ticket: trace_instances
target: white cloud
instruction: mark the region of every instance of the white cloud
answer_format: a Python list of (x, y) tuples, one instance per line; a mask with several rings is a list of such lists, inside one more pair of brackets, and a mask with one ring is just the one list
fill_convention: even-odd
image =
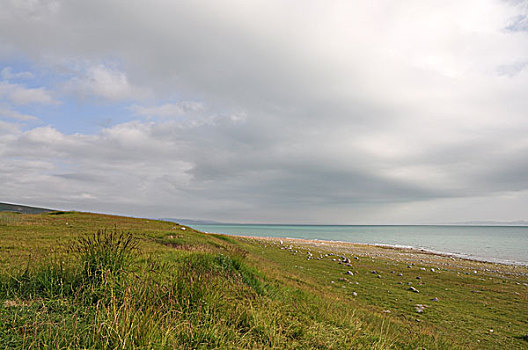
[(0, 84), (0, 97), (8, 100), (15, 104), (19, 105), (34, 104), (56, 104), (59, 102), (54, 99), (49, 91), (45, 88), (26, 88), (18, 84), (12, 84), (3, 80)]
[(49, 126), (41, 127), (32, 129), (24, 133), (23, 137), (24, 141), (29, 141), (30, 143), (46, 145), (57, 145), (62, 146), (64, 145), (63, 141), (66, 139), (64, 135), (53, 128)]
[(100, 65), (90, 66), (83, 75), (73, 78), (64, 85), (66, 91), (72, 92), (83, 98), (93, 96), (98, 97), (102, 97), (108, 100), (115, 101), (134, 99), (144, 96), (145, 92), (131, 84), (126, 74), (123, 72), (114, 68), (99, 64)]
[[(134, 200), (129, 195), (131, 190), (148, 204), (154, 196), (159, 201), (166, 203), (191, 177), (186, 173), (190, 168), (189, 164), (179, 159), (169, 159), (169, 155), (178, 150), (173, 141), (166, 138), (158, 141), (151, 124), (126, 123), (92, 136), (80, 135), (66, 135), (48, 126), (33, 129), (5, 142), (1, 149), (5, 151), (2, 157), (2, 171), (0, 171), (0, 182), (10, 185), (3, 187), (3, 198), (12, 198), (17, 195), (19, 201), (23, 198), (34, 201), (49, 195), (55, 198), (50, 201), (71, 207), (73, 201), (78, 209), (87, 203), (92, 205), (98, 203), (103, 207), (108, 205), (105, 210), (115, 212), (111, 207), (117, 203), (121, 206), (129, 207)], [(53, 193), (61, 193), (56, 197)], [(24, 193), (18, 193), (23, 189)], [(107, 199), (112, 196), (112, 200)]]
[(26, 114), (21, 113), (15, 110), (0, 106), (0, 117), (6, 117), (12, 119), (23, 121), (36, 120), (38, 120), (38, 118), (34, 116)]
[(204, 107), (202, 103), (190, 101), (183, 101), (176, 103), (167, 103), (157, 106), (151, 106), (147, 107), (138, 105), (134, 105), (129, 108), (135, 114), (147, 117), (177, 117), (185, 115), (189, 113), (204, 111)]

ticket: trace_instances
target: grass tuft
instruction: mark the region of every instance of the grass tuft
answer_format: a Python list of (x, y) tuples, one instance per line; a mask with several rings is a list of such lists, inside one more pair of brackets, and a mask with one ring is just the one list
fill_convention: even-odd
[(109, 274), (116, 276), (124, 272), (131, 259), (133, 252), (137, 247), (138, 242), (134, 238), (132, 234), (124, 232), (120, 232), (116, 229), (112, 230), (99, 230), (94, 234), (79, 239), (73, 248), (80, 260), (82, 267), (82, 273), (86, 279), (99, 282), (104, 280), (105, 276)]

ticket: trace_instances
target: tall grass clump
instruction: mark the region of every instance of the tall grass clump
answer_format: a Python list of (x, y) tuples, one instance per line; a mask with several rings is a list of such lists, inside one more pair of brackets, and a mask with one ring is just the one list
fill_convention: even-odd
[(32, 260), (30, 255), (26, 268), (18, 274), (0, 276), (0, 298), (42, 298), (46, 299), (63, 298), (68, 296), (79, 295), (79, 290), (85, 289), (98, 290), (104, 287), (111, 287), (124, 276), (128, 265), (131, 260), (133, 252), (137, 247), (137, 242), (130, 233), (120, 232), (116, 230), (99, 230), (94, 234), (81, 238), (74, 244), (73, 249), (79, 259), (66, 263), (62, 260), (67, 260), (67, 256), (57, 256), (50, 258), (46, 258), (32, 266)]
[[(95, 233), (78, 239), (69, 252), (74, 254), (76, 258), (65, 263), (66, 256), (45, 259), (32, 266), (29, 259), (26, 269), (12, 275), (0, 274), (0, 317), (5, 323), (0, 322), (0, 348), (92, 348), (116, 348), (117, 339), (126, 335), (103, 333), (110, 323), (112, 314), (104, 314), (108, 318), (100, 318), (101, 310), (106, 310), (110, 306), (127, 311), (121, 319), (137, 321), (139, 307), (126, 309), (127, 299), (133, 299), (138, 296), (130, 293), (131, 283), (128, 269), (138, 244), (137, 240), (129, 233), (115, 230), (99, 230)], [(142, 302), (148, 303), (147, 297)]]
[(125, 272), (127, 266), (131, 260), (133, 252), (137, 247), (138, 243), (131, 233), (123, 232), (119, 232), (117, 229), (111, 230), (102, 229), (91, 235), (79, 239), (74, 249), (80, 259), (82, 275), (87, 281), (100, 282), (109, 274), (115, 277)]

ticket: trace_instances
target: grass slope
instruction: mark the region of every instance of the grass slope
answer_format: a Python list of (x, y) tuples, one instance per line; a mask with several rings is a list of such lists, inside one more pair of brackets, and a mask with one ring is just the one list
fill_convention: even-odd
[(522, 338), (528, 333), (528, 272), (527, 268), (479, 263), (410, 251), (346, 244), (319, 243), (291, 240), (256, 239), (205, 234), (170, 222), (74, 212), (54, 212), (36, 215), (2, 213), (0, 219), (0, 349), (56, 348), (119, 349), (342, 349), (346, 348), (363, 349), (522, 349), (528, 347), (528, 342)]

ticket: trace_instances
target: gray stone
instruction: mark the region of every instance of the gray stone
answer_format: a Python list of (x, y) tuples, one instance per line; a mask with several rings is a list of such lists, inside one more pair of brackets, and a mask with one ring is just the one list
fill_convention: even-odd
[(419, 290), (412, 286), (408, 288), (408, 290), (416, 293), (419, 293)]
[(347, 271), (346, 274), (349, 275), (353, 276), (354, 275), (352, 271)]
[(418, 304), (417, 305), (416, 303), (415, 308), (416, 312), (419, 313), (423, 313), (424, 309), (425, 311), (426, 305)]

